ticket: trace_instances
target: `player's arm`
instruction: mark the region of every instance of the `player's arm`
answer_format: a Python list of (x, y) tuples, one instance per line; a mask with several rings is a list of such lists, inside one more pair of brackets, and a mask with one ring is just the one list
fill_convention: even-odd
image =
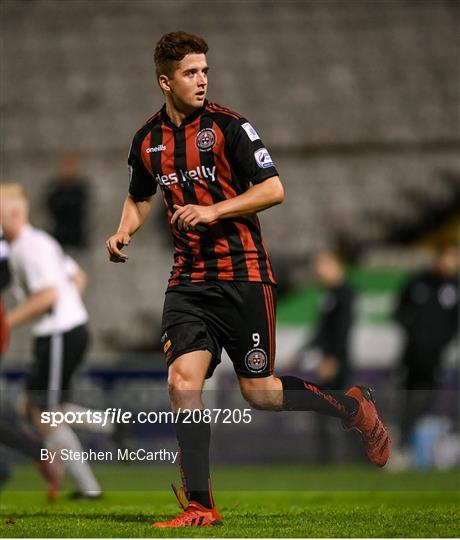
[(278, 176), (274, 176), (258, 184), (251, 186), (246, 192), (231, 199), (228, 199), (215, 204), (215, 210), (217, 215), (217, 219), (223, 219), (232, 218), (250, 215), (259, 212), (283, 202), (284, 198), (284, 188)]
[(82, 295), (87, 286), (88, 279), (86, 273), (77, 263), (72, 257), (66, 255), (64, 265), (66, 273), (69, 278), (75, 286), (80, 296)]
[(147, 168), (141, 155), (141, 145), (148, 132), (140, 130), (134, 137), (128, 156), (128, 167), (130, 175), (130, 180), (128, 194), (124, 202), (120, 223), (116, 233), (109, 238), (106, 243), (106, 247), (109, 255), (109, 261), (117, 263), (123, 263), (128, 260), (128, 256), (122, 253), (122, 249), (130, 243), (132, 237), (138, 229), (142, 226), (150, 212), (153, 205), (153, 201), (157, 185), (152, 175), (152, 171)]
[(283, 202), (284, 198), (284, 189), (278, 176), (273, 176), (260, 183), (252, 186), (245, 192), (233, 198), (225, 200), (209, 206), (189, 205), (182, 206), (175, 205), (176, 211), (172, 217), (171, 224), (178, 222), (178, 227), (185, 230), (196, 227), (199, 224), (210, 224), (222, 219), (235, 218), (254, 214), (261, 211)]
[(80, 295), (81, 296), (86, 288), (88, 279), (87, 278), (87, 274), (80, 268), (79, 267), (72, 279)]
[(52, 309), (57, 300), (57, 289), (54, 287), (47, 287), (30, 295), (25, 302), (21, 304), (7, 313), (6, 319), (9, 326), (11, 328), (21, 325), (44, 314)]
[(139, 228), (143, 225), (153, 206), (153, 196), (137, 198), (129, 193), (124, 202), (120, 224), (116, 233), (107, 240), (106, 245), (110, 261), (117, 263), (123, 263), (128, 260), (128, 256), (120, 251), (130, 243), (131, 238)]
[(247, 180), (250, 186), (247, 190), (231, 199), (224, 200), (209, 206), (201, 206), (187, 205), (183, 207), (177, 207), (171, 222), (178, 221), (178, 227), (186, 229), (201, 223), (209, 224), (222, 219), (236, 218), (255, 214), (282, 202), (284, 198), (284, 190), (277, 171), (270, 155), (254, 128), (243, 118), (231, 120), (226, 126), (221, 126), (225, 133), (225, 150), (226, 156), (239, 178)]

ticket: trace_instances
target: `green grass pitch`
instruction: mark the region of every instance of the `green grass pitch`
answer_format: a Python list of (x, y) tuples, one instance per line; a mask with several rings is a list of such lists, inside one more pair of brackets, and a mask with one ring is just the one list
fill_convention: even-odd
[(307, 537), (458, 537), (460, 532), (460, 471), (391, 474), (384, 471), (360, 466), (321, 468), (294, 466), (250, 467), (216, 467), (213, 475), (217, 504), (223, 515), (225, 525), (218, 527), (157, 530), (150, 526), (151, 521), (171, 518), (180, 511), (172, 493), (166, 490), (172, 476), (170, 468), (119, 466), (96, 468), (97, 474), (106, 490), (105, 497), (99, 501), (70, 502), (64, 492), (53, 505), (46, 502), (40, 479), (33, 468), (22, 466), (15, 469), (14, 475), (0, 496), (0, 537)]

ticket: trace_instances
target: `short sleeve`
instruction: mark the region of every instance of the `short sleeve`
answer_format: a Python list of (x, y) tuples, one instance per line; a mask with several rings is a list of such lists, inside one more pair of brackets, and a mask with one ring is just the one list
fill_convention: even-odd
[(66, 274), (69, 278), (73, 279), (77, 274), (79, 269), (79, 265), (77, 263), (73, 258), (68, 255), (64, 255), (64, 266)]
[(233, 121), (228, 128), (226, 139), (227, 143), (228, 155), (236, 171), (246, 179), (254, 184), (260, 183), (265, 180), (278, 174), (269, 152), (263, 143), (254, 127), (243, 117)]
[(157, 183), (145, 166), (141, 156), (141, 151), (142, 139), (137, 133), (134, 138), (129, 152), (128, 159), (129, 183), (129, 192), (133, 197), (143, 198), (150, 197), (156, 193)]
[(32, 250), (21, 258), (22, 274), (24, 278), (25, 284), (29, 294), (36, 293), (44, 289), (57, 286), (59, 282), (59, 274), (60, 268), (56, 256), (44, 246), (41, 246), (40, 251), (36, 250)]

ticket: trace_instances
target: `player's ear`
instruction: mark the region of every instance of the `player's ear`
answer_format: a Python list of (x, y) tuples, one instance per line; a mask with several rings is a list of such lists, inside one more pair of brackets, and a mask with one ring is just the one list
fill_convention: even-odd
[(158, 83), (161, 89), (165, 92), (167, 92), (171, 90), (169, 82), (169, 78), (164, 74), (163, 74), (158, 77)]

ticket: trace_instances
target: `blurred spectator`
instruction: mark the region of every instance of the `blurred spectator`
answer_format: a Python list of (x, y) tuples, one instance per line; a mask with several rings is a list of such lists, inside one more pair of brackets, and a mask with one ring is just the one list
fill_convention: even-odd
[(435, 393), (439, 386), (439, 376), (442, 354), (449, 342), (458, 335), (459, 325), (459, 251), (455, 245), (439, 247), (435, 255), (432, 267), (411, 277), (401, 293), (395, 314), (395, 318), (402, 327), (405, 334), (405, 342), (400, 362), (403, 373), (404, 404), (402, 408), (403, 414), (401, 421), (401, 446), (404, 450), (410, 442), (416, 422), (423, 416), (433, 412), (436, 401)]
[[(341, 389), (346, 388), (350, 372), (349, 353), (349, 343), (350, 333), (353, 323), (355, 292), (353, 288), (346, 280), (344, 264), (334, 252), (325, 251), (316, 255), (313, 263), (315, 275), (317, 280), (324, 290), (319, 309), (319, 317), (312, 339), (306, 342), (302, 349), (315, 349), (319, 352), (320, 358), (314, 373), (316, 382), (324, 387), (334, 389)], [(330, 462), (332, 458), (331, 451), (333, 447), (331, 443), (331, 434), (329, 430), (329, 424), (322, 420), (316, 424), (316, 434), (320, 451), (318, 460), (324, 463)], [(301, 355), (295, 363), (299, 364), (301, 360)]]
[(332, 252), (322, 252), (315, 257), (314, 268), (318, 282), (323, 286), (325, 291), (321, 302), (319, 318), (315, 334), (311, 342), (311, 346), (318, 348), (323, 358), (316, 369), (316, 376), (319, 383), (330, 388), (345, 388), (349, 374), (349, 341), (350, 331), (353, 321), (353, 308), (355, 293), (352, 286), (346, 282), (344, 266), (339, 258)]
[(319, 309), (319, 318), (312, 339), (305, 344), (304, 348), (316, 348), (320, 353), (321, 359), (315, 370), (315, 375), (318, 383), (329, 388), (339, 389), (346, 387), (349, 374), (349, 342), (350, 332), (353, 322), (353, 307), (355, 296), (354, 288), (346, 281), (344, 265), (337, 255), (331, 252), (325, 251), (318, 254), (314, 260), (314, 272), (319, 283), (324, 289)]
[(47, 196), (47, 206), (53, 221), (53, 229), (52, 234), (63, 247), (71, 247), (82, 248), (88, 245), (87, 225), (89, 192), (87, 179), (82, 175), (79, 155), (71, 153), (65, 153), (61, 158), (57, 175), (52, 181)]

